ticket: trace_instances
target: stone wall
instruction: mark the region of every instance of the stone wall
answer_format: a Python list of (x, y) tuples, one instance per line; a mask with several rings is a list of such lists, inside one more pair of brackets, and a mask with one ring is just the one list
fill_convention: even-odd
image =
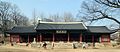
[[(55, 47), (53, 47), (53, 43), (49, 42), (45, 42), (47, 43), (47, 48), (49, 49), (50, 48), (55, 48), (66, 49), (73, 48), (73, 43), (68, 42), (68, 43), (61, 42), (57, 42), (57, 44), (55, 41), (54, 46)], [(40, 43), (31, 43), (31, 47), (35, 47), (42, 48), (43, 44), (42, 42)], [(76, 41), (75, 45), (77, 48), (81, 48), (82, 47), (82, 43), (77, 43)]]

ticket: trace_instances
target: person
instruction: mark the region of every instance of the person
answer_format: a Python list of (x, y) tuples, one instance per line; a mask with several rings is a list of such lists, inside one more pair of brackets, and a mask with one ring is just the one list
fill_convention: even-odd
[(52, 42), (52, 49), (54, 49), (54, 42)]
[(11, 47), (12, 46), (15, 44), (11, 43)]
[(45, 42), (44, 42), (42, 48), (43, 46), (46, 50), (47, 43)]
[(86, 49), (86, 45), (87, 44), (83, 43), (82, 48), (85, 49)]
[(88, 44), (87, 42), (85, 46), (87, 49), (89, 45)]
[(29, 43), (27, 43), (26, 46), (29, 46)]
[(2, 44), (4, 44), (4, 41), (1, 41)]
[(95, 42), (93, 42), (93, 48), (95, 48)]
[(73, 43), (73, 49), (74, 49), (78, 48), (76, 47), (74, 41)]

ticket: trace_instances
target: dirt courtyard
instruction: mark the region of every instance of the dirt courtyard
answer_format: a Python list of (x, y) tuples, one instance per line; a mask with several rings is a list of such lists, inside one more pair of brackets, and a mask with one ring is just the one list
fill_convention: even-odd
[(20, 47), (12, 47), (0, 46), (0, 52), (120, 52), (120, 49), (111, 48), (107, 48), (95, 49), (44, 49), (34, 48)]

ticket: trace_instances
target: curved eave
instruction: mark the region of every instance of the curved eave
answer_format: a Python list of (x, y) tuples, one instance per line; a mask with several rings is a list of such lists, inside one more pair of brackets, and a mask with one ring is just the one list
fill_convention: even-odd
[(16, 33), (17, 34), (18, 33), (22, 33), (26, 34), (31, 33), (37, 33), (35, 32), (5, 32), (9, 34)]
[(35, 29), (38, 30), (88, 30), (86, 29)]
[(88, 32), (91, 33), (97, 33), (108, 34), (112, 34), (114, 32)]

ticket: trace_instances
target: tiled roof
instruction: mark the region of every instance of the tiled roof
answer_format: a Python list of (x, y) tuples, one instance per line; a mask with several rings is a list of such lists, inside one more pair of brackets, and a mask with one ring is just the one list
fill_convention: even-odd
[(110, 31), (106, 26), (87, 26), (89, 32), (96, 33), (112, 33), (111, 29)]
[(20, 26), (16, 26), (18, 27), (14, 27), (10, 30), (6, 32), (11, 33), (35, 33), (37, 31), (33, 28), (35, 27), (28, 27)]
[(26, 27), (20, 26), (14, 27), (10, 30), (6, 32), (9, 33), (36, 33), (36, 30), (48, 30), (46, 31), (51, 30), (85, 30), (90, 33), (112, 33), (111, 29), (110, 31), (106, 26), (85, 26), (83, 23), (79, 22), (48, 22), (50, 23), (46, 22), (48, 23), (40, 23), (36, 26), (38, 27), (32, 27), (34, 26), (30, 27)]
[(65, 23), (61, 22), (52, 22), (50, 23), (39, 23), (36, 28), (36, 30), (58, 30), (56, 29), (61, 30), (83, 30), (87, 29), (85, 25), (83, 23), (79, 22), (63, 22)]

